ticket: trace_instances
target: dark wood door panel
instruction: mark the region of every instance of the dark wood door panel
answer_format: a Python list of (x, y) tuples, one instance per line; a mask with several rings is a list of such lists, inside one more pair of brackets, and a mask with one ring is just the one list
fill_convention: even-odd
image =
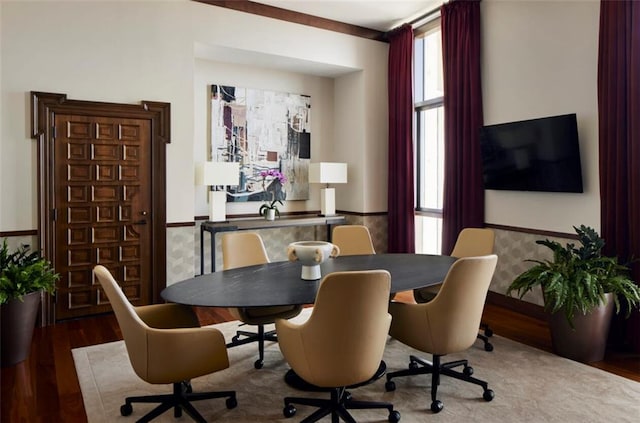
[(55, 268), (61, 275), (56, 300), (56, 320), (102, 313), (111, 309), (92, 273), (95, 264), (104, 264), (122, 285), (124, 291), (134, 304), (148, 304), (151, 300), (150, 270), (151, 232), (152, 223), (151, 208), (151, 125), (149, 120), (61, 114), (55, 116), (55, 159), (54, 163), (55, 197)]
[[(69, 99), (65, 94), (32, 91), (30, 95), (31, 111), (31, 136), (38, 144), (38, 243), (43, 256), (52, 261), (64, 279), (56, 296), (44, 295), (41, 312), (43, 325), (66, 319), (110, 310), (108, 303), (92, 276), (92, 266), (97, 263), (106, 264), (122, 283), (124, 292), (137, 304), (161, 302), (160, 292), (166, 285), (166, 145), (170, 143), (171, 127), (170, 103), (145, 101), (135, 104), (112, 103)], [(109, 226), (113, 227), (111, 237), (118, 237), (118, 243), (109, 239)], [(58, 116), (67, 116), (67, 120), (59, 121)], [(144, 222), (149, 228), (140, 228)]]

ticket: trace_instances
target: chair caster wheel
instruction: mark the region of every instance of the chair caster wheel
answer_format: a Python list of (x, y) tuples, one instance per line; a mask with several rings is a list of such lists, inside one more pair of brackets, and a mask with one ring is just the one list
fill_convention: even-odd
[(444, 407), (442, 402), (438, 400), (436, 400), (431, 403), (431, 407), (430, 408), (433, 413), (438, 413), (442, 411)]
[(494, 348), (492, 344), (487, 342), (488, 343), (485, 343), (484, 347), (485, 351), (489, 352), (493, 351)]
[(463, 368), (463, 373), (465, 376), (469, 376), (473, 375), (474, 371), (474, 369), (470, 366), (467, 366)]
[(297, 411), (295, 407), (291, 404), (288, 405), (283, 408), (283, 413), (284, 417), (288, 418), (293, 417), (296, 413)]
[(120, 412), (122, 416), (128, 416), (132, 414), (133, 410), (132, 405), (126, 403), (122, 405), (120, 409)]
[(257, 369), (261, 369), (263, 366), (264, 365), (263, 360), (262, 360), (259, 359), (254, 362), (254, 368)]
[(494, 336), (493, 335), (493, 331), (489, 328), (488, 328), (484, 330), (484, 335), (488, 337)]
[(394, 410), (389, 414), (388, 421), (391, 423), (398, 423), (400, 420), (401, 416), (399, 412)]
[(387, 381), (385, 384), (385, 390), (388, 392), (395, 391), (396, 387), (395, 382), (391, 381)]
[(417, 363), (413, 361), (412, 360), (409, 364), (408, 368), (412, 370), (418, 369), (419, 367), (418, 363)]
[(234, 397), (229, 397), (226, 401), (226, 405), (227, 409), (232, 409), (237, 407), (238, 403), (237, 404), (237, 399)]
[(492, 400), (495, 396), (494, 390), (488, 389), (484, 391), (483, 395), (483, 399), (488, 402)]

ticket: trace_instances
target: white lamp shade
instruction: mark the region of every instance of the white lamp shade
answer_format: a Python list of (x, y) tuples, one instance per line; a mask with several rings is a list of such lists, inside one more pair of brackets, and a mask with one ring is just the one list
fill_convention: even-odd
[(218, 185), (227, 186), (235, 186), (239, 184), (239, 162), (209, 162), (196, 163), (195, 182), (198, 185), (205, 185), (214, 186)]
[(347, 183), (347, 163), (342, 163), (321, 162), (317, 163), (311, 163), (309, 166), (309, 183), (323, 183), (328, 184), (343, 183)]

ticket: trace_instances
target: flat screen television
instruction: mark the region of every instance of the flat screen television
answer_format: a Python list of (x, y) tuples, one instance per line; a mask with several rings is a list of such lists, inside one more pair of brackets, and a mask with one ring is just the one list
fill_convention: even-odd
[(561, 115), (486, 126), (482, 127), (480, 133), (480, 141), (483, 169), (484, 188), (496, 190), (559, 192), (582, 193), (583, 189), (576, 114)]

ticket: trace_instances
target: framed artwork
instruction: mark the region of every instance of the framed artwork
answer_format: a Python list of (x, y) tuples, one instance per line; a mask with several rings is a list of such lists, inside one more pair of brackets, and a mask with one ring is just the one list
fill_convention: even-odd
[(227, 187), (227, 202), (233, 202), (288, 200), (305, 200), (309, 198), (308, 168), (310, 160), (311, 96), (272, 91), (221, 85), (211, 85), (210, 90), (211, 118), (211, 161), (238, 162), (240, 169), (240, 184), (236, 187)]

